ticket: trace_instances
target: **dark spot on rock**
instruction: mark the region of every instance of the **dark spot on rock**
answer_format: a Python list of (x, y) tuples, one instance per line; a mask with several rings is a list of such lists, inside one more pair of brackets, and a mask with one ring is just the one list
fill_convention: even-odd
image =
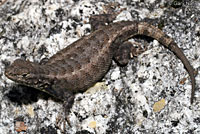
[(7, 21), (11, 21), (12, 17), (10, 15), (7, 19)]
[(153, 56), (156, 57), (154, 58), (158, 59), (158, 54), (157, 54)]
[(56, 131), (55, 127), (49, 126), (45, 127), (47, 128), (43, 127), (41, 128), (40, 133), (43, 134), (57, 134), (57, 129)]
[(6, 60), (1, 60), (1, 62), (6, 66), (4, 67), (8, 67), (11, 63), (10, 61)]
[(57, 25), (59, 24), (56, 25), (52, 28), (50, 29), (49, 36), (48, 37), (54, 34), (57, 34), (61, 32), (62, 26), (63, 25)]
[(55, 20), (51, 20), (51, 23), (54, 24), (57, 22)]
[(200, 31), (197, 31), (196, 35), (199, 37), (200, 35)]
[(182, 2), (183, 4), (182, 0), (174, 0), (171, 4), (172, 7), (174, 8), (178, 8), (182, 7)]
[(200, 124), (200, 117), (196, 117), (198, 118), (194, 118), (194, 122), (198, 124)]
[(27, 58), (26, 53), (22, 53), (20, 57), (25, 60)]
[(47, 8), (42, 8), (42, 14), (45, 15), (46, 9)]
[(80, 0), (73, 0), (74, 2), (78, 2)]
[(171, 121), (173, 127), (174, 125), (174, 127), (178, 126), (179, 122), (179, 120), (175, 120), (177, 121)]
[(140, 77), (139, 80), (140, 83), (144, 83), (146, 79), (142, 77)]
[(94, 134), (86, 130), (80, 130), (82, 131), (78, 131), (74, 134)]
[(110, 109), (111, 107), (112, 106), (108, 104), (107, 106), (106, 104), (107, 109)]
[(63, 9), (62, 8), (58, 8), (55, 13), (56, 17), (58, 17), (61, 21), (62, 19), (62, 17), (65, 16), (65, 13)]
[(194, 58), (197, 60), (199, 56), (196, 54), (194, 54)]
[(85, 29), (86, 33), (90, 33), (92, 31), (88, 28)]
[(70, 26), (67, 26), (66, 29), (68, 31), (72, 29)]
[(38, 53), (42, 55), (46, 52), (47, 52), (47, 47), (46, 49), (45, 45), (41, 45), (39, 49), (38, 48)]
[(131, 100), (131, 98), (133, 97), (129, 96), (128, 95), (127, 100)]
[(148, 113), (147, 110), (145, 110), (143, 111), (143, 115), (146, 119), (148, 117)]
[(80, 14), (83, 14), (83, 10), (81, 8), (79, 11)]
[(166, 93), (165, 89), (164, 91), (163, 89), (160, 94), (161, 97), (164, 98), (167, 96)]
[(149, 63), (148, 62), (147, 67), (150, 67), (152, 65)]
[(170, 93), (171, 96), (174, 96), (176, 92), (175, 90), (171, 90)]

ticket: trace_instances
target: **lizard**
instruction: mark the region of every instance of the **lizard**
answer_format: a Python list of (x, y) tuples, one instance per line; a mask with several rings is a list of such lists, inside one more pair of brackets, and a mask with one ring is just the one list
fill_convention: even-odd
[[(131, 52), (134, 56), (135, 49), (129, 45), (124, 45), (127, 40), (137, 35), (143, 35), (148, 36), (159, 41), (163, 46), (167, 48), (175, 54), (182, 62), (184, 66), (188, 72), (191, 79), (192, 90), (191, 93), (191, 105), (193, 101), (195, 89), (195, 79), (194, 70), (192, 66), (182, 51), (174, 41), (166, 34), (161, 30), (152, 25), (145, 22), (133, 21), (120, 21), (103, 26), (88, 35), (84, 36), (76, 41), (65, 48), (59, 51), (51, 57), (49, 59), (46, 63), (40, 64), (38, 63), (20, 59), (15, 60), (11, 65), (5, 68), (5, 76), (14, 81), (23, 85), (29, 86), (38, 89), (51, 95), (65, 102), (66, 102), (66, 109), (70, 109), (73, 103), (75, 94), (79, 92), (83, 92), (93, 85), (98, 81), (102, 79), (109, 69), (112, 59), (118, 59), (120, 64), (126, 64), (127, 60), (120, 60), (127, 57), (130, 57)], [(120, 56), (118, 52), (122, 50), (126, 52), (125, 55)]]

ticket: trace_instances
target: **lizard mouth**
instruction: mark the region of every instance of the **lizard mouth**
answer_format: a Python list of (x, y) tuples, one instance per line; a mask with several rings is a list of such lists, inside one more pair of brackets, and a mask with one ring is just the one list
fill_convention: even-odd
[(28, 74), (30, 74), (30, 73), (33, 69), (31, 62), (22, 60), (20, 59), (15, 60), (10, 66), (9, 66), (5, 68), (5, 72), (4, 73), (6, 77), (21, 84), (28, 84), (27, 77), (28, 79)]
[(10, 79), (12, 79), (12, 74), (10, 70), (10, 67), (7, 67), (5, 70), (4, 74), (6, 74), (4, 75)]

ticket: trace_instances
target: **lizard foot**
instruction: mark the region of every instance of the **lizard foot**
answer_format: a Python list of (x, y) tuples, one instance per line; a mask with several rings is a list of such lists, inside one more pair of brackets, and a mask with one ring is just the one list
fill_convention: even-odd
[(124, 65), (128, 64), (128, 63), (130, 59), (139, 55), (145, 51), (147, 50), (146, 45), (143, 49), (140, 43), (134, 42), (135, 45), (136, 43), (136, 46), (133, 46), (133, 43), (129, 42), (127, 41), (125, 42), (118, 47), (115, 54), (114, 53), (114, 58), (115, 60), (118, 64), (123, 66)]

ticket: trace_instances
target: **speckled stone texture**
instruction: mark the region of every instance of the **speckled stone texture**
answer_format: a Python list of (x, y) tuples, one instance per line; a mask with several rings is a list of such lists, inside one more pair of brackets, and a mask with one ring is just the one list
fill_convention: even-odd
[[(155, 40), (145, 37), (136, 37), (130, 41), (140, 43), (148, 49), (143, 53), (129, 62), (128, 66), (122, 67), (117, 66), (114, 61), (109, 71), (105, 77), (93, 87), (84, 93), (77, 94), (69, 116), (71, 127), (66, 124), (67, 133), (72, 134), (120, 134), (143, 133), (180, 133), (184, 134), (188, 133), (192, 133), (196, 134), (200, 133), (200, 94), (198, 89), (195, 94), (195, 100), (193, 105), (190, 104), (191, 84), (189, 76), (182, 64), (173, 53), (163, 47)], [(104, 13), (105, 6), (110, 1), (105, 1), (87, 0), (83, 1), (59, 0), (5, 0), (0, 3), (0, 108), (0, 134), (7, 134), (23, 133), (34, 134), (60, 134), (63, 130), (63, 106), (61, 102), (50, 96), (35, 89), (19, 85), (6, 78), (4, 74), (5, 67), (11, 63), (16, 59), (21, 58), (32, 61), (38, 62), (44, 58), (48, 58), (63, 48), (85, 35), (90, 33), (89, 15)], [(196, 82), (199, 89), (200, 74), (198, 74), (200, 66), (200, 9), (200, 1), (174, 0), (162, 1), (148, 0), (144, 1), (136, 0), (132, 1), (128, 0), (116, 0), (119, 4), (116, 10), (127, 8), (118, 15), (115, 21), (128, 20), (145, 20), (158, 27), (173, 38), (197, 71)]]

